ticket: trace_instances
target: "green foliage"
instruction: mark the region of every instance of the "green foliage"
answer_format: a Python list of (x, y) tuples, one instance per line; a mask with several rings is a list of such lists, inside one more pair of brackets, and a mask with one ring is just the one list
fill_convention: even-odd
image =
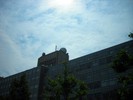
[(81, 81), (79, 81), (78, 84), (78, 88), (76, 90), (76, 98), (78, 99), (79, 98), (81, 100), (84, 98), (82, 97), (88, 93), (87, 86), (87, 84)]
[(10, 100), (29, 100), (29, 96), (30, 94), (28, 88), (28, 82), (27, 84), (26, 76), (24, 75), (22, 76), (21, 76), (20, 80), (14, 79), (11, 84), (10, 89)]
[(115, 60), (113, 62), (112, 67), (115, 71), (119, 73), (122, 72), (127, 71), (125, 70), (129, 69), (130, 66), (133, 65), (133, 58), (127, 54), (128, 53), (124, 50), (122, 50), (119, 52), (118, 53)]
[(120, 76), (118, 79), (118, 81), (121, 85), (122, 86), (118, 89), (118, 93), (120, 97), (120, 100), (129, 100), (130, 96), (131, 98), (130, 92), (131, 92), (129, 88), (128, 87), (129, 84), (133, 82), (133, 74), (130, 74), (126, 76)]
[(50, 99), (55, 100), (60, 100), (59, 97), (60, 99), (61, 87), (58, 83), (58, 79), (56, 78), (55, 80), (51, 80), (53, 79), (48, 78), (48, 85), (45, 89), (48, 91), (45, 91), (45, 96), (44, 94), (45, 98), (46, 99), (50, 100), (48, 99), (52, 100)]
[[(129, 74), (125, 76), (122, 76), (118, 77), (118, 83), (120, 84), (120, 88), (118, 90), (118, 100), (130, 100), (133, 94), (133, 91), (131, 87), (131, 90), (128, 86), (133, 83), (133, 73)], [(133, 57), (127, 54), (128, 53), (124, 50), (122, 50), (119, 52), (118, 53), (115, 60), (113, 62), (112, 68), (117, 72), (119, 73), (124, 72), (128, 69), (133, 66)], [(133, 38), (133, 33), (130, 33), (128, 36), (131, 38)]]
[(82, 100), (81, 98), (87, 94), (88, 92), (88, 88), (86, 84), (84, 83), (86, 82), (83, 82), (77, 79), (72, 75), (71, 76), (68, 72), (67, 66), (68, 65), (64, 64), (65, 68), (64, 67), (64, 72), (62, 76), (60, 75), (59, 75), (54, 79), (48, 79), (48, 85), (45, 89), (45, 100), (60, 100), (61, 98), (61, 97), (65, 99), (63, 100), (69, 100), (73, 98), (74, 99), (79, 99), (80, 97), (80, 100)]
[(131, 31), (130, 34), (128, 36), (133, 39), (133, 33)]

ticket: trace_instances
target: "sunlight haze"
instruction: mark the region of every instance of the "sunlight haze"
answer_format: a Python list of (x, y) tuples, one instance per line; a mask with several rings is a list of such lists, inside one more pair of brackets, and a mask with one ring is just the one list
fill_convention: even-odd
[(55, 51), (55, 47), (56, 45), (58, 50), (63, 47), (67, 49), (67, 53), (69, 53), (70, 60), (79, 57), (113, 46), (124, 42), (130, 40), (128, 34), (133, 31), (133, 0), (0, 0), (0, 55), (1, 53), (0, 60), (0, 76), (7, 76), (29, 69), (37, 66), (37, 61), (44, 51), (47, 54)]

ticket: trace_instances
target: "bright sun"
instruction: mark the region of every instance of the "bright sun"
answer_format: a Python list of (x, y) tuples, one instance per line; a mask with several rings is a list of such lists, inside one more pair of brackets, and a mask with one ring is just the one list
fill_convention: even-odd
[(52, 0), (49, 2), (49, 6), (55, 8), (59, 10), (65, 11), (69, 10), (73, 7), (74, 1), (75, 0)]

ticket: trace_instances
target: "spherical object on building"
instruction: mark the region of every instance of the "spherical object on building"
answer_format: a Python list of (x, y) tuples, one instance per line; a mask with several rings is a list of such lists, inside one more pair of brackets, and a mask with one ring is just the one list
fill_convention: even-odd
[(45, 53), (43, 51), (42, 56), (45, 56)]
[(65, 53), (67, 53), (67, 49), (66, 48), (62, 48), (59, 50)]

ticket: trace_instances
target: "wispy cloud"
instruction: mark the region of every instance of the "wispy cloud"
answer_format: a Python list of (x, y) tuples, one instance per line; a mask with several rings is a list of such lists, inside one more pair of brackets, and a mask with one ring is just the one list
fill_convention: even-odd
[(116, 44), (123, 42), (128, 40), (127, 34), (131, 31), (133, 31), (133, 11), (132, 13), (133, 7), (132, 8), (133, 0), (73, 0), (65, 3), (70, 3), (68, 7), (66, 6), (64, 10), (61, 1), (58, 5), (58, 2), (53, 2), (53, 0), (22, 0), (24, 1), (18, 0), (1, 0), (0, 3), (0, 52), (2, 55), (0, 58), (0, 75), (7, 76), (36, 66), (37, 59), (41, 54), (43, 52), (49, 53), (54, 51), (55, 45), (57, 45), (59, 50), (62, 47), (66, 47), (70, 56), (70, 60), (71, 59), (96, 51), (97, 51)]

